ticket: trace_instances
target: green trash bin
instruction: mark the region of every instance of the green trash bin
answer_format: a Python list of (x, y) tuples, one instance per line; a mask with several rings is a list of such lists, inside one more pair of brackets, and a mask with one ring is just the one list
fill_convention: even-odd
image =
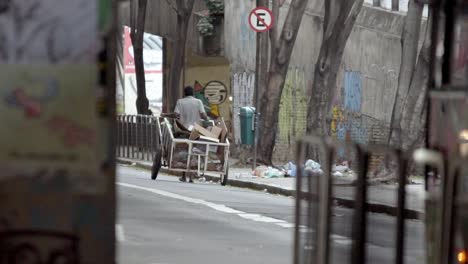
[(241, 107), (240, 109), (240, 113), (241, 137), (241, 143), (247, 145), (252, 145), (254, 144), (255, 132), (254, 128), (255, 108), (253, 107)]

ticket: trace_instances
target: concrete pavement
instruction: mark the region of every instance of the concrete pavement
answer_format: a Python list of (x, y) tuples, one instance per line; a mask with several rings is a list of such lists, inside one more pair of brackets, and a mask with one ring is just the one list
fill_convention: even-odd
[[(162, 173), (156, 181), (151, 181), (147, 170), (138, 169), (133, 166), (118, 166), (118, 229), (119, 246), (118, 263), (144, 264), (203, 263), (292, 263), (292, 246), (294, 219), (294, 198), (226, 186), (208, 182), (192, 184), (178, 182), (176, 178)], [(369, 263), (390, 263), (393, 257), (395, 218), (380, 214), (368, 214), (369, 226), (368, 241)], [(346, 263), (350, 255), (350, 225), (352, 210), (335, 206), (332, 221), (332, 263)], [(423, 223), (407, 220), (406, 263), (425, 263), (423, 245)]]
[[(251, 169), (241, 168), (231, 168), (229, 173), (228, 184), (232, 186), (263, 191), (273, 194), (279, 194), (287, 196), (291, 196), (295, 195), (295, 186), (296, 188), (295, 178), (260, 178), (251, 176)], [(397, 192), (398, 185), (394, 184), (383, 184), (381, 185), (373, 185), (369, 186), (368, 201), (368, 211), (376, 213), (384, 213), (396, 216)], [(424, 219), (424, 201), (425, 197), (424, 186), (421, 182), (416, 184), (410, 184), (406, 186), (407, 199), (406, 204), (406, 217), (409, 219)], [(354, 207), (354, 193), (355, 187), (351, 185), (350, 179), (336, 177), (334, 180), (334, 187), (333, 198), (336, 204), (342, 206), (350, 208)], [(152, 163), (137, 160), (119, 159), (120, 162), (129, 163), (133, 163), (137, 166), (150, 170)], [(211, 181), (218, 181), (220, 176), (213, 174), (205, 175), (206, 180)], [(163, 169), (160, 171), (168, 173), (168, 171)]]

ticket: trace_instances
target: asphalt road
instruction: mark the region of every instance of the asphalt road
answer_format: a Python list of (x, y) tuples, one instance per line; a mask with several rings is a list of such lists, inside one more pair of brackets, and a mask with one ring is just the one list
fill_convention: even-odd
[[(149, 171), (119, 165), (117, 182), (119, 209), (116, 230), (118, 242), (118, 263), (139, 264), (150, 264), (221, 263), (225, 264), (238, 263), (260, 263), (279, 264), (292, 263), (293, 246), (294, 202), (293, 198), (233, 187), (223, 187), (218, 184), (197, 182), (193, 184), (179, 182), (175, 176), (159, 175), (156, 181), (150, 180)], [(386, 215), (376, 214), (368, 214), (368, 263), (393, 263), (395, 219)], [(332, 263), (348, 263), (350, 255), (351, 209), (335, 208), (332, 225), (332, 240), (331, 257)], [(407, 220), (406, 263), (425, 263), (423, 247), (424, 235), (422, 222)]]

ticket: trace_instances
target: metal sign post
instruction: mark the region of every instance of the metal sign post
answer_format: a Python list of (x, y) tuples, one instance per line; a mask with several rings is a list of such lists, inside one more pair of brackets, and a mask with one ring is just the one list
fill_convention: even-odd
[(257, 112), (257, 108), (254, 115), (254, 152), (253, 170), (255, 170), (255, 169), (257, 165), (257, 154), (258, 136), (258, 127), (260, 115), (261, 114)]
[(256, 4), (256, 8), (252, 10), (248, 18), (248, 22), (252, 29), (257, 32), (256, 45), (256, 58), (255, 81), (254, 102), (255, 106), (254, 129), (254, 160), (253, 165), (255, 170), (257, 163), (258, 128), (259, 124), (259, 118), (260, 114), (257, 112), (261, 110), (260, 101), (260, 97), (264, 96), (261, 89), (265, 89), (266, 83), (266, 79), (268, 68), (268, 30), (270, 30), (274, 22), (274, 18), (271, 10), (264, 6), (268, 6), (268, 1), (264, 0), (257, 0)]

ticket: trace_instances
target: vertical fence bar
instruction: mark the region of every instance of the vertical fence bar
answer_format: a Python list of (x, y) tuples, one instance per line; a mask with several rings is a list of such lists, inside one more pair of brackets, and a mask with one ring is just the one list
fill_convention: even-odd
[(146, 159), (147, 161), (151, 161), (150, 156), (150, 120), (151, 120), (149, 116), (146, 116), (145, 121), (145, 151)]
[(447, 169), (446, 178), (445, 182), (443, 185), (443, 203), (442, 207), (443, 211), (442, 220), (442, 255), (442, 263), (451, 263), (453, 259), (453, 239), (454, 229), (455, 207), (455, 203), (457, 194), (457, 190), (456, 186), (459, 170), (457, 164), (452, 159)]
[(147, 157), (148, 157), (147, 142), (147, 137), (148, 135), (147, 130), (148, 116), (144, 116), (143, 119), (143, 127), (142, 132), (143, 136), (142, 141), (142, 155), (143, 155), (142, 159), (146, 161), (148, 160)]
[(331, 176), (332, 165), (331, 167), (334, 151), (333, 147), (332, 149), (326, 149), (324, 155), (325, 153), (325, 160), (324, 175), (321, 175), (322, 182), (321, 187), (321, 193), (322, 191), (321, 200), (321, 209), (319, 213), (321, 218), (317, 232), (320, 234), (319, 241), (319, 246), (318, 250), (319, 258), (319, 263), (327, 264), (329, 263), (330, 241), (329, 237), (331, 220), (331, 210), (332, 202), (331, 204), (332, 184), (332, 174)]
[(395, 262), (397, 264), (404, 264), (404, 247), (405, 243), (404, 239), (405, 235), (405, 211), (406, 191), (405, 186), (406, 188), (406, 176), (407, 162), (403, 158), (402, 153), (398, 150), (396, 157), (398, 164), (398, 182), (397, 219), (396, 246), (395, 253), (396, 251)]
[(296, 156), (297, 168), (296, 188), (295, 211), (295, 220), (296, 224), (294, 230), (294, 245), (293, 264), (300, 264), (302, 259), (301, 257), (301, 242), (300, 235), (301, 213), (301, 205), (303, 197), (302, 189), (302, 185), (303, 171), (302, 166), (303, 146), (304, 142), (301, 140), (297, 142)]
[(154, 159), (154, 152), (155, 154), (154, 145), (154, 124), (153, 126), (154, 121), (154, 117), (151, 117), (150, 120), (149, 130), (150, 136), (150, 143), (149, 147), (150, 151), (150, 158), (152, 162)]
[(130, 141), (130, 116), (126, 116), (125, 119), (125, 152), (126, 152), (125, 156), (126, 158), (130, 158), (130, 153), (129, 149)]
[(140, 144), (141, 160), (146, 160), (145, 157), (145, 139), (146, 121), (146, 117), (147, 116), (144, 115), (140, 116), (140, 127), (139, 138)]
[(132, 121), (133, 117), (129, 115), (128, 118), (128, 158), (132, 158)]
[(120, 157), (124, 156), (122, 154), (122, 131), (122, 115), (119, 115), (119, 117), (117, 125), (117, 130), (118, 134), (117, 135), (117, 140), (118, 154), (119, 152), (118, 156)]
[(365, 246), (367, 229), (367, 207), (366, 203), (367, 199), (366, 177), (367, 173), (369, 155), (365, 152), (359, 147), (357, 147), (358, 164), (359, 168), (357, 182), (356, 194), (355, 203), (355, 209), (353, 218), (352, 243), (352, 264), (366, 264), (366, 250)]
[(135, 116), (130, 116), (131, 121), (130, 122), (130, 137), (131, 157), (133, 160), (135, 157), (135, 151), (134, 147), (136, 144), (135, 145), (136, 140), (135, 133), (136, 127)]
[(140, 139), (141, 159), (144, 160), (145, 160), (145, 146), (146, 122), (146, 116), (142, 115), (140, 118), (141, 122), (140, 128), (141, 132), (139, 134)]
[(148, 135), (148, 157), (151, 163), (151, 161), (153, 161), (152, 157), (152, 153), (153, 153), (151, 145), (152, 143), (152, 138), (151, 131), (153, 118), (151, 115), (148, 119), (148, 129), (147, 127)]
[(141, 155), (142, 153), (142, 147), (141, 149), (142, 143), (142, 130), (143, 116), (141, 115), (137, 115), (136, 120), (136, 131), (135, 135), (137, 150), (136, 155), (136, 159), (142, 159)]
[(119, 115), (117, 115), (117, 130), (116, 145), (116, 149), (114, 150), (116, 157), (121, 157), (120, 152), (120, 148), (121, 144), (120, 139), (120, 120), (121, 116)]

